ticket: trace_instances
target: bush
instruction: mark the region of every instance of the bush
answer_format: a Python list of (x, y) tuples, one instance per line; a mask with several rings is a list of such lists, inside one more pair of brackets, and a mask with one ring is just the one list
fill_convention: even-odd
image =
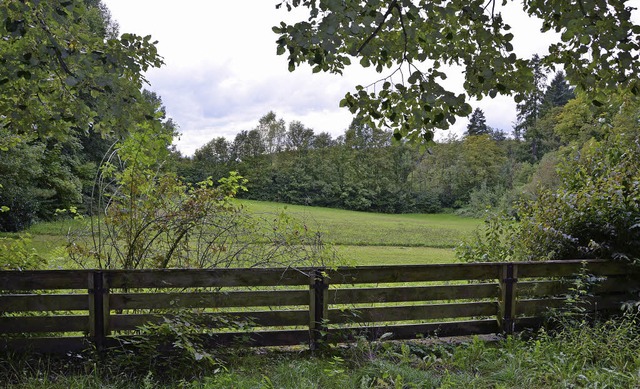
[(173, 380), (186, 379), (190, 380), (201, 377), (205, 374), (213, 375), (225, 369), (225, 364), (221, 356), (230, 354), (230, 349), (223, 347), (216, 347), (214, 338), (209, 329), (223, 327), (227, 329), (242, 330), (244, 323), (222, 317), (214, 319), (205, 320), (206, 316), (199, 316), (183, 311), (164, 317), (164, 321), (160, 323), (149, 323), (139, 327), (138, 334), (121, 343), (122, 347), (108, 352), (108, 363), (112, 366), (112, 370), (132, 376), (143, 377), (155, 377), (162, 380), (169, 379)]
[[(640, 116), (640, 104), (627, 102), (611, 120), (608, 135), (601, 141), (591, 140), (582, 145), (565, 148), (559, 153), (557, 169), (560, 182), (557, 188), (539, 188), (533, 199), (523, 200), (516, 207), (517, 222), (504, 220), (506, 224), (488, 222), (484, 233), (479, 234), (473, 241), (462, 246), (461, 256), (465, 258), (493, 257), (492, 252), (509, 253), (516, 260), (535, 260), (603, 258), (612, 258), (636, 262), (640, 261), (640, 128), (637, 122), (626, 118)], [(483, 236), (493, 240), (485, 243), (480, 241)]]
[(26, 234), (21, 234), (14, 237), (0, 237), (0, 270), (32, 270), (40, 268), (45, 262), (43, 258), (37, 255), (36, 250), (32, 248), (31, 237)]

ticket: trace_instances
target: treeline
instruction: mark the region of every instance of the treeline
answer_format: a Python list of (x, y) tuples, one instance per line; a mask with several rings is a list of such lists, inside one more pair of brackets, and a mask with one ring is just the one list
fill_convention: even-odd
[(190, 181), (204, 180), (209, 175), (215, 179), (225, 176), (231, 170), (237, 171), (248, 180), (245, 198), (308, 205), (387, 212), (434, 211), (432, 202), (419, 197), (409, 183), (408, 177), (414, 169), (419, 156), (415, 148), (401, 144), (392, 144), (390, 133), (365, 126), (354, 122), (343, 135), (334, 140), (328, 133), (317, 134), (299, 122), (295, 121), (286, 126), (284, 120), (278, 118), (271, 112), (260, 119), (259, 125), (253, 130), (240, 132), (231, 143), (218, 137), (196, 151), (192, 159), (184, 160), (180, 167), (180, 174)]
[(232, 141), (219, 136), (198, 149), (191, 158), (181, 158), (176, 169), (189, 182), (197, 182), (209, 177), (216, 179), (223, 177), (230, 171), (237, 171), (248, 180), (248, 191), (241, 196), (251, 199), (389, 213), (438, 212), (448, 208), (477, 216), (488, 206), (506, 205), (530, 185), (532, 180), (552, 182), (553, 166), (543, 161), (544, 155), (571, 141), (561, 132), (574, 124), (568, 122), (583, 105), (577, 101), (565, 112), (564, 106), (575, 96), (560, 71), (548, 86), (541, 74), (538, 89), (519, 105), (515, 137), (508, 137), (504, 131), (490, 128), (481, 109), (474, 110), (466, 132), (462, 137), (451, 136), (427, 147), (394, 140), (391, 132), (373, 128), (354, 120), (344, 134), (334, 139), (327, 133), (316, 133), (299, 121), (286, 122), (271, 112), (263, 116), (254, 129), (240, 132)]

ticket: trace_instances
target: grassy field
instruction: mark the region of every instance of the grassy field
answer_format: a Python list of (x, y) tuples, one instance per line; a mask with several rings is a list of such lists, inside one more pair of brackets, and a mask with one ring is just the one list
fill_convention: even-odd
[(327, 241), (334, 244), (338, 253), (344, 257), (348, 263), (362, 265), (401, 264), (443, 263), (455, 261), (454, 248), (474, 231), (481, 223), (480, 219), (465, 218), (450, 214), (404, 214), (398, 215), (358, 212), (327, 208), (311, 207), (245, 200), (241, 202), (250, 212), (265, 213), (286, 212), (306, 222), (310, 227), (324, 232)]
[[(454, 249), (464, 238), (469, 236), (481, 223), (479, 219), (464, 218), (449, 214), (411, 214), (395, 215), (349, 211), (336, 209), (290, 205), (276, 203), (241, 200), (241, 204), (250, 212), (261, 214), (271, 214), (285, 212), (304, 222), (310, 229), (319, 230), (324, 234), (325, 240), (333, 245), (345, 264), (354, 265), (409, 264), (444, 263), (455, 261)], [(62, 268), (73, 267), (73, 263), (65, 260), (64, 255), (67, 233), (81, 227), (87, 223), (82, 221), (64, 220), (64, 221), (41, 223), (32, 226), (27, 232), (31, 235), (33, 247), (48, 263), (48, 268)]]

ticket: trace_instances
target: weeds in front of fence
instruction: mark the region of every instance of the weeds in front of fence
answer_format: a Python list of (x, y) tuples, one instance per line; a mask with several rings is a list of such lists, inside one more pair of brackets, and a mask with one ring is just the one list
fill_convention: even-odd
[[(211, 349), (206, 351), (214, 363), (197, 364), (198, 354), (188, 347), (161, 363), (131, 364), (119, 354), (71, 354), (63, 358), (5, 355), (0, 360), (0, 381), (21, 388), (59, 388), (82, 387), (131, 388), (150, 387), (221, 388), (333, 388), (415, 388), (434, 387), (447, 388), (468, 387), (481, 388), (508, 387), (529, 388), (600, 387), (637, 387), (640, 383), (640, 329), (637, 315), (627, 314), (621, 317), (593, 323), (573, 320), (557, 330), (541, 330), (527, 336), (513, 336), (490, 342), (475, 337), (452, 343), (434, 339), (399, 342), (372, 342), (361, 340), (349, 345), (335, 346), (319, 353), (312, 354), (304, 348), (270, 349)], [(173, 327), (172, 332), (183, 331)]]

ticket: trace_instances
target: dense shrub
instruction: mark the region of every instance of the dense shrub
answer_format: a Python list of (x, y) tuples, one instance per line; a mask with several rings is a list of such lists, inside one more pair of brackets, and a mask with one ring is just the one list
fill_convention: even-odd
[(531, 260), (585, 258), (612, 258), (636, 261), (640, 260), (640, 130), (638, 122), (640, 115), (640, 104), (631, 100), (623, 100), (615, 114), (601, 123), (609, 129), (603, 140), (592, 139), (581, 145), (575, 145), (563, 149), (558, 157), (557, 173), (560, 180), (557, 188), (540, 187), (532, 199), (522, 201), (516, 208), (517, 220), (504, 220), (498, 223), (489, 222), (484, 233), (479, 233), (474, 241), (462, 245), (458, 255), (467, 260), (494, 258), (500, 260), (495, 254), (508, 252), (509, 256), (517, 260)]

